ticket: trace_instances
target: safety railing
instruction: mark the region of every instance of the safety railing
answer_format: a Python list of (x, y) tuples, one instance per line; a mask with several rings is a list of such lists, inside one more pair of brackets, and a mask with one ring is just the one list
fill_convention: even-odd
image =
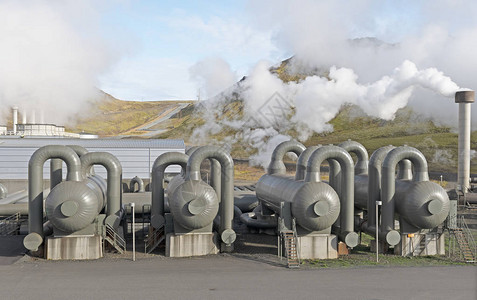
[(0, 220), (0, 234), (1, 236), (10, 235), (14, 235), (18, 234), (19, 229), (20, 225), (20, 213), (18, 212), (4, 219)]

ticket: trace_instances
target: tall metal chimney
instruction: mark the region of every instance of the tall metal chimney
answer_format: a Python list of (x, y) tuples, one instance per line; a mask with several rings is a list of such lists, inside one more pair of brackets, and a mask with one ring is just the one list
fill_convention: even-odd
[(470, 90), (466, 91), (458, 91), (455, 95), (455, 102), (459, 104), (459, 122), (458, 145), (458, 185), (460, 185), (463, 192), (467, 192), (470, 186), (470, 150), (471, 128), (471, 103), (473, 103), (475, 98), (475, 92)]
[(22, 114), (22, 123), (25, 124), (27, 123), (27, 116), (26, 111), (27, 110), (23, 109)]
[(17, 131), (18, 117), (18, 107), (14, 106), (13, 109), (13, 132), (16, 136)]

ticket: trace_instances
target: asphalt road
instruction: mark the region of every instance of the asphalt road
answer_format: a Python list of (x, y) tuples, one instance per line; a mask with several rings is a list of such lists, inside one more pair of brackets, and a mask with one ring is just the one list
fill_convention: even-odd
[(0, 265), (0, 283), (1, 299), (249, 299), (436, 299), (477, 299), (477, 266), (417, 267), (394, 268), (388, 267), (371, 268), (290, 270), (283, 267), (229, 254), (208, 257), (177, 259), (158, 257), (139, 260), (135, 262), (125, 259), (104, 259), (96, 261), (40, 261), (27, 258), (10, 265)]

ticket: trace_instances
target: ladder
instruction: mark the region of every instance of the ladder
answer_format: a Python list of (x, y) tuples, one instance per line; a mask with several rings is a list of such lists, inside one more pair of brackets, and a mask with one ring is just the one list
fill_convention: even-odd
[(462, 257), (466, 262), (473, 263), (477, 262), (477, 247), (474, 239), (471, 232), (468, 227), (463, 216), (459, 220), (457, 228), (451, 229), (451, 233), (452, 232), (457, 242)]
[(116, 251), (122, 254), (126, 251), (126, 243), (124, 239), (115, 231), (113, 227), (112, 227), (108, 224), (106, 224), (106, 232), (105, 241), (106, 241), (112, 246), (113, 246)]
[(282, 231), (282, 237), (284, 241), (285, 250), (286, 252), (287, 262), (288, 268), (299, 268), (300, 263), (298, 255), (297, 246), (297, 240), (295, 232), (290, 230), (286, 230), (288, 231)]
[(0, 220), (0, 236), (13, 235), (17, 235), (19, 231), (21, 223), (20, 220), (20, 213), (18, 212), (4, 219)]
[(156, 229), (152, 227), (151, 228), (150, 234), (148, 235), (144, 241), (145, 243), (145, 253), (149, 254), (155, 249), (165, 240), (164, 227), (165, 226), (160, 227), (162, 228)]

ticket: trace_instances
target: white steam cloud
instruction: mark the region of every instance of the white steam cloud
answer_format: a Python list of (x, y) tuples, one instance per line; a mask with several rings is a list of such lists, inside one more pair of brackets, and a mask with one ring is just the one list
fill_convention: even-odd
[(18, 106), (21, 114), (26, 114), (28, 123), (33, 121), (33, 111), (36, 111), (36, 122), (40, 121), (40, 114), (44, 121), (59, 124), (66, 124), (73, 115), (86, 108), (87, 101), (96, 99), (100, 92), (94, 87), (98, 85), (97, 77), (104, 72), (118, 59), (119, 55), (100, 33), (100, 10), (105, 8), (105, 2), (99, 6), (92, 1), (69, 1), (27, 0), (21, 1), (5, 0), (0, 2), (0, 102), (4, 118), (0, 118), (0, 124), (5, 123), (5, 114), (11, 114), (5, 107)]
[(220, 58), (208, 58), (198, 62), (189, 69), (191, 79), (196, 80), (201, 88), (201, 94), (200, 96), (206, 99), (212, 99), (218, 94), (231, 87), (237, 80), (237, 76), (231, 69), (230, 65), (224, 60)]
[[(417, 112), (442, 124), (453, 126), (457, 124), (457, 107), (452, 99), (459, 87), (456, 83), (474, 89), (473, 75), (477, 67), (473, 49), (477, 46), (477, 23), (472, 16), (477, 13), (477, 4), (461, 1), (454, 2), (442, 1), (427, 3), (404, 1), (395, 4), (391, 11), (388, 2), (376, 1), (314, 1), (310, 0), (294, 1), (250, 1), (250, 11), (256, 27), (276, 33), (273, 39), (282, 51), (294, 56), (290, 68), (308, 74), (313, 74), (313, 70), (326, 71), (327, 77), (312, 75), (298, 82), (285, 83), (269, 71), (272, 64), (262, 61), (257, 64), (246, 79), (238, 84), (234, 90), (244, 101), (244, 116), (231, 121), (225, 121), (214, 118), (208, 119), (205, 125), (194, 132), (194, 136), (206, 137), (229, 127), (240, 130), (233, 140), (259, 151), (252, 159), (255, 163), (266, 166), (270, 157), (268, 153), (278, 143), (289, 138), (285, 133), (290, 129), (295, 129), (300, 140), (305, 141), (312, 133), (332, 130), (329, 121), (336, 116), (343, 104), (357, 104), (367, 115), (388, 120), (393, 119), (397, 110), (409, 105)], [(465, 20), (463, 24), (455, 24), (454, 15), (459, 15), (459, 20)], [(477, 119), (477, 110), (473, 110), (473, 120)]]

